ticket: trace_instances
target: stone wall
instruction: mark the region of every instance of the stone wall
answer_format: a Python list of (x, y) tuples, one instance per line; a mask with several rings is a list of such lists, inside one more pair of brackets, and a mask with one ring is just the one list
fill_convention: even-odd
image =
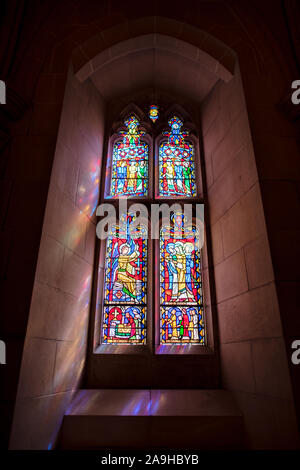
[(89, 80), (81, 86), (70, 69), (67, 83), (44, 220), (24, 349), (11, 440), (11, 449), (46, 449), (54, 446), (63, 416), (73, 392), (80, 384), (86, 355), (87, 337), (96, 232), (94, 211), (98, 201), (99, 183), (104, 127), (104, 105), (99, 94)]
[(222, 381), (225, 388), (233, 391), (244, 416), (249, 446), (256, 448), (292, 448), (298, 445), (297, 427), (290, 379), (272, 263), (253, 146), (240, 73), (237, 65), (235, 76), (228, 84), (219, 81), (203, 104), (201, 112), (203, 127), (205, 162), (206, 169), (212, 238), (221, 357)]

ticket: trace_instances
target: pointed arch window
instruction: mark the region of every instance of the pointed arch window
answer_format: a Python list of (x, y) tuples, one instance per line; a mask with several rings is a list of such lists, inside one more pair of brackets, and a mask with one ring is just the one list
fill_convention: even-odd
[(169, 120), (170, 131), (164, 132), (164, 135), (169, 136), (167, 140), (162, 141), (159, 148), (159, 196), (173, 196), (192, 197), (196, 196), (195, 170), (194, 155), (194, 147), (192, 143), (184, 141), (189, 132), (181, 130), (183, 123), (178, 117), (174, 116)]
[(199, 235), (195, 225), (185, 226), (183, 213), (179, 212), (172, 215), (172, 226), (163, 225), (160, 234), (160, 344), (204, 344), (205, 336), (204, 332), (201, 264), (199, 245)]
[[(207, 336), (203, 302), (203, 273), (198, 228), (195, 220), (186, 226), (183, 205), (189, 200), (195, 217), (195, 202), (201, 202), (201, 176), (197, 138), (190, 129), (183, 128), (183, 120), (175, 114), (168, 118), (166, 130), (162, 116), (153, 121), (151, 113), (143, 114), (136, 109), (124, 118), (122, 128), (118, 120), (113, 128), (119, 131), (112, 134), (109, 141), (106, 168), (107, 181), (104, 192), (104, 201), (109, 199), (116, 209), (120, 208), (118, 199), (127, 198), (127, 214), (120, 213), (118, 222), (111, 227), (108, 238), (101, 246), (103, 263), (99, 278), (97, 312), (98, 324), (96, 328), (95, 342), (99, 347), (99, 352), (126, 354), (172, 354), (178, 352), (190, 354), (201, 354), (200, 349), (207, 344)], [(177, 210), (167, 222), (163, 216), (160, 222), (159, 240), (151, 238), (151, 204), (156, 200), (165, 203), (171, 211), (172, 199), (176, 200)], [(138, 226), (139, 236), (132, 236), (131, 227), (137, 227), (133, 222), (136, 216), (134, 205), (140, 200), (148, 210), (144, 226)], [(156, 155), (152, 155), (154, 147)]]
[(131, 224), (134, 219), (133, 214), (121, 216), (121, 224), (111, 227), (106, 247), (105, 281), (104, 292), (104, 302), (102, 326), (102, 342), (105, 344), (144, 344), (146, 339), (147, 263), (147, 231), (146, 227), (136, 227), (134, 239), (131, 234)]
[(125, 196), (129, 197), (136, 196), (147, 196), (148, 192), (148, 169), (149, 147), (147, 143), (140, 138), (144, 132), (139, 130), (139, 121), (136, 116), (132, 115), (123, 122), (128, 130), (119, 132), (123, 135), (123, 139), (116, 142), (113, 147), (111, 179), (110, 186), (110, 197), (120, 197)]

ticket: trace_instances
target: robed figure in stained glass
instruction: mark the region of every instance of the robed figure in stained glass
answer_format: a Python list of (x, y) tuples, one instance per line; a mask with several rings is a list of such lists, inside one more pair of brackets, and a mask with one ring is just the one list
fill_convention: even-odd
[(200, 255), (198, 248), (197, 233), (197, 229), (193, 226), (183, 228), (184, 219), (183, 214), (178, 213), (173, 216), (173, 225), (170, 227), (162, 227), (161, 231), (160, 248), (160, 283), (161, 287), (160, 291), (161, 315), (161, 343), (203, 343), (204, 339), (202, 293), (202, 289)]
[(168, 137), (168, 140), (161, 143), (159, 150), (159, 194), (165, 196), (181, 196), (190, 197), (196, 195), (195, 175), (194, 154), (194, 149), (193, 145), (185, 140), (189, 133), (181, 130), (183, 124), (180, 119), (175, 116), (169, 120), (170, 131), (162, 133)]
[(121, 289), (123, 293), (128, 294), (131, 298), (136, 299), (137, 297), (137, 285), (140, 280), (136, 276), (136, 266), (135, 262), (139, 257), (140, 255), (138, 246), (134, 245), (132, 249), (128, 243), (124, 243), (119, 246), (117, 244), (115, 247), (115, 258), (112, 264), (112, 279), (111, 279), (113, 286), (117, 285)]
[(139, 120), (132, 114), (124, 123), (128, 130), (119, 132), (123, 135), (123, 140), (115, 143), (113, 150), (111, 184), (110, 191), (110, 195), (114, 197), (125, 196), (146, 196), (148, 187), (148, 144), (141, 140), (142, 131), (139, 131)]
[(103, 332), (103, 342), (114, 343), (143, 343), (145, 339), (146, 292), (146, 229), (142, 227), (135, 228), (139, 236), (133, 239), (130, 233), (130, 224), (135, 218), (131, 215), (123, 217), (123, 225), (119, 227), (113, 227), (107, 242), (105, 276), (105, 292), (104, 309)]

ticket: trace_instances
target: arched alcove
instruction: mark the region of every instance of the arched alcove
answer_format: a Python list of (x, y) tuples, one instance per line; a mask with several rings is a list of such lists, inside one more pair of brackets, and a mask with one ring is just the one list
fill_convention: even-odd
[[(62, 419), (73, 395), (80, 385), (85, 362), (95, 239), (95, 224), (94, 211), (99, 189), (95, 182), (100, 176), (101, 161), (105, 147), (105, 129), (121, 107), (148, 92), (159, 93), (167, 101), (171, 99), (187, 104), (194, 115), (202, 138), (203, 168), (209, 215), (208, 222), (212, 237), (211, 258), (205, 267), (216, 280), (210, 301), (217, 305), (222, 373), (214, 369), (213, 387), (223, 386), (231, 390), (245, 416), (250, 445), (257, 447), (262, 446), (256, 424), (252, 419), (252, 409), (260, 409), (268, 430), (272, 412), (285, 405), (280, 418), (290, 422), (284, 446), (294, 445), (296, 441), (292, 399), (273, 272), (252, 142), (239, 67), (233, 52), (194, 28), (193, 33), (197, 47), (162, 32), (138, 36), (97, 49), (97, 39), (92, 41), (91, 57), (86, 57), (84, 44), (74, 51), (73, 66), (69, 70), (44, 223), (22, 364), (11, 448), (51, 448), (56, 438)], [(31, 412), (35, 405), (39, 421), (49, 416), (48, 423), (41, 436), (31, 420)], [(274, 359), (280, 363), (280, 379), (268, 376), (267, 372)], [(124, 87), (116, 73), (124, 63), (128, 73)], [(27, 440), (24, 426), (32, 426), (32, 441)], [(211, 374), (211, 362), (202, 363), (204, 373)], [(155, 68), (150, 67), (153, 52), (158, 61)], [(191, 76), (200, 82), (196, 88)], [(129, 77), (136, 79), (127, 86)], [(267, 351), (264, 362), (261, 353)], [(86, 195), (93, 203), (86, 203)], [(259, 262), (264, 269), (256, 269)], [(186, 67), (190, 74), (182, 73)], [(138, 68), (139, 60), (144, 66)]]
[[(202, 48), (198, 45), (185, 41), (185, 36), (178, 38), (156, 32), (149, 34), (145, 34), (138, 36), (134, 36), (129, 39), (113, 44), (88, 60), (84, 65), (77, 70), (78, 65), (74, 60), (73, 65), (77, 77), (81, 82), (92, 75), (94, 80), (99, 80), (101, 74), (97, 72), (118, 60), (142, 53), (145, 67), (144, 68), (148, 73), (149, 79), (157, 83), (160, 79), (156, 69), (163, 69), (170, 74), (176, 65), (169, 71), (158, 62), (164, 61), (163, 52), (167, 52), (169, 64), (180, 57), (182, 61), (186, 59), (186, 67), (191, 66), (188, 62), (194, 64), (193, 76), (202, 75), (199, 85), (203, 87), (208, 86), (209, 81), (213, 85), (214, 78), (218, 77), (225, 81), (229, 81), (232, 77), (234, 72), (235, 55), (232, 50), (206, 33), (198, 31), (197, 36), (201, 35), (202, 41)], [(193, 97), (194, 101), (202, 100), (201, 95), (204, 89), (200, 90), (200, 98), (197, 88)], [(211, 44), (210, 55), (206, 50), (206, 44), (205, 39), (210, 40)], [(152, 60), (151, 69), (145, 63), (146, 59)], [(97, 37), (93, 37), (88, 41), (97, 44)], [(174, 21), (174, 27), (182, 27), (183, 25)], [(137, 76), (142, 72), (137, 62)], [(147, 51), (151, 51), (151, 55), (147, 58)], [(72, 55), (76, 58), (76, 49)], [(228, 61), (223, 60), (228, 55)], [(131, 86), (136, 87), (133, 82)]]

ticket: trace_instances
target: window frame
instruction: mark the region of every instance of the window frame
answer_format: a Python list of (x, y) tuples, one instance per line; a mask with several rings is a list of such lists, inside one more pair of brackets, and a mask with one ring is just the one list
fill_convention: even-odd
[[(201, 170), (200, 159), (199, 138), (192, 133), (185, 139), (186, 143), (192, 143), (194, 150), (195, 182), (196, 188), (196, 196), (182, 196), (180, 195), (176, 196), (170, 195), (172, 196), (160, 195), (159, 192), (159, 154), (160, 146), (163, 142), (167, 142), (169, 136), (163, 135), (162, 130), (155, 139), (155, 149), (154, 156), (155, 160), (154, 191), (154, 199), (158, 201), (162, 201), (168, 203), (171, 201), (178, 202), (199, 202), (199, 200), (203, 200), (203, 193), (202, 174)], [(189, 132), (191, 130), (188, 128)]]
[[(148, 144), (148, 195), (144, 196), (139, 196), (135, 198), (134, 196), (111, 196), (110, 192), (112, 176), (113, 153), (114, 147), (118, 142), (122, 142), (123, 138), (119, 132), (127, 129), (124, 125), (118, 127), (117, 131), (111, 135), (108, 141), (106, 163), (103, 167), (105, 175), (104, 184), (103, 198), (104, 202), (111, 202), (114, 200), (123, 199), (143, 201), (147, 201), (153, 197), (153, 189), (154, 185), (153, 176), (153, 138), (147, 132), (139, 138)], [(127, 117), (129, 116), (136, 113), (128, 113)], [(144, 127), (141, 123), (139, 127), (143, 128)], [(106, 172), (109, 167), (109, 173)]]
[[(99, 354), (149, 354), (152, 350), (152, 345), (153, 315), (148, 313), (152, 311), (152, 297), (149, 293), (153, 291), (152, 280), (152, 275), (149, 279), (149, 271), (152, 266), (152, 247), (149, 251), (149, 241), (152, 245), (152, 241), (148, 236), (147, 245), (147, 275), (146, 298), (146, 340), (145, 344), (130, 344), (114, 343), (106, 344), (101, 342), (102, 336), (103, 323), (104, 315), (103, 315), (105, 306), (104, 302), (105, 288), (105, 264), (107, 245), (107, 240), (103, 240), (100, 247), (99, 260), (100, 260), (99, 264), (97, 280), (97, 289), (96, 294), (97, 298), (96, 303), (96, 313), (94, 322), (95, 326), (94, 337), (94, 353)], [(150, 221), (148, 218), (148, 234), (150, 229)], [(135, 203), (133, 203), (128, 206), (128, 211), (129, 209)], [(117, 224), (119, 224), (119, 213), (117, 219)]]
[[(93, 354), (107, 354), (144, 355), (149, 356), (166, 354), (173, 355), (179, 354), (190, 355), (214, 354), (214, 336), (211, 313), (207, 315), (208, 307), (205, 302), (207, 289), (210, 289), (208, 269), (203, 270), (203, 258), (207, 258), (207, 248), (206, 243), (200, 252), (202, 279), (204, 323), (206, 344), (192, 344), (176, 345), (176, 352), (173, 345), (163, 345), (163, 352), (159, 342), (160, 338), (160, 290), (159, 277), (160, 263), (156, 267), (153, 259), (159, 259), (160, 240), (153, 240), (148, 235), (147, 250), (147, 313), (146, 322), (147, 328), (146, 343), (141, 345), (137, 344), (101, 344), (103, 319), (105, 278), (105, 256), (107, 243), (97, 239), (97, 247), (95, 257), (96, 263), (94, 281), (95, 300), (92, 304), (93, 313), (92, 320)], [(149, 147), (148, 164), (148, 195), (135, 197), (117, 197), (109, 195), (111, 180), (113, 152), (114, 146), (118, 141), (122, 141), (122, 136), (118, 133), (121, 129), (126, 131), (126, 126), (121, 125), (106, 140), (106, 154), (102, 164), (101, 184), (103, 189), (100, 193), (100, 202), (113, 204), (117, 211), (119, 199), (125, 198), (128, 202), (128, 210), (134, 203), (142, 203), (146, 205), (149, 214), (151, 214), (151, 204), (155, 203), (172, 205), (172, 203), (182, 204), (187, 203), (194, 204), (199, 203), (204, 204), (201, 156), (200, 150), (201, 146), (200, 139), (191, 129), (176, 111), (168, 114), (177, 115), (184, 123), (182, 128), (190, 130), (190, 135), (184, 139), (194, 145), (194, 157), (196, 188), (196, 196), (185, 197), (181, 196), (159, 196), (159, 147), (162, 142), (167, 140), (167, 136), (162, 134), (162, 130), (170, 130), (165, 126), (158, 131), (157, 124), (151, 124), (152, 130), (152, 136), (149, 131), (149, 126), (143, 126), (143, 120), (133, 111), (127, 111), (123, 121), (133, 114), (137, 116), (140, 123), (139, 127), (146, 130), (145, 134), (141, 136), (141, 140), (147, 142)], [(148, 224), (150, 234), (151, 221), (149, 215)], [(168, 122), (170, 117), (166, 117), (164, 122)], [(106, 171), (109, 164), (109, 177)]]
[[(207, 246), (205, 242), (203, 247), (199, 250), (200, 254), (202, 291), (203, 303), (203, 314), (205, 337), (204, 344), (196, 344), (198, 343), (190, 344), (160, 344), (160, 310), (161, 306), (160, 297), (160, 238), (155, 241), (155, 259), (159, 259), (159, 262), (155, 268), (155, 277), (154, 275), (155, 283), (154, 291), (155, 299), (155, 319), (154, 323), (155, 327), (155, 354), (172, 355), (177, 354), (181, 354), (195, 355), (213, 353), (212, 325), (206, 313), (208, 305), (206, 303), (207, 293), (206, 291), (209, 287), (208, 272), (205, 271), (202, 260), (207, 259)], [(161, 229), (164, 224), (169, 224), (169, 220), (164, 222), (161, 217), (159, 229)], [(193, 216), (191, 225), (195, 225), (197, 220)]]

